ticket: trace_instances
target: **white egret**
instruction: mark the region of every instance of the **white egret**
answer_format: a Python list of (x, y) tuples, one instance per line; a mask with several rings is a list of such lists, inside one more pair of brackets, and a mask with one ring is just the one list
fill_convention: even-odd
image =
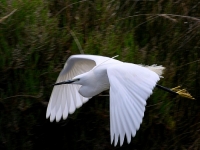
[(160, 80), (164, 67), (155, 65), (151, 66), (145, 66), (122, 62), (111, 58), (101, 56), (89, 55), (72, 55), (67, 61), (57, 80), (57, 83), (53, 85), (60, 85), (58, 86), (54, 86), (48, 106), (46, 114), (46, 118), (50, 118), (51, 122), (55, 120), (58, 122), (61, 118), (66, 119), (68, 115), (74, 113), (75, 109), (81, 107), (83, 103), (87, 102), (89, 99), (103, 91), (110, 89), (110, 127), (111, 143), (115, 140), (114, 145), (116, 146), (118, 142), (118, 137), (120, 140), (120, 145), (123, 145), (125, 135), (129, 144), (132, 136), (134, 137), (142, 122), (144, 114), (146, 102), (147, 98), (152, 94), (152, 91), (156, 85), (156, 83)]

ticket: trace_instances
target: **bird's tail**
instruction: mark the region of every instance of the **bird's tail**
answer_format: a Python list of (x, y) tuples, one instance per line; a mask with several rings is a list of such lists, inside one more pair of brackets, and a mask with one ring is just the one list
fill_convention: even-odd
[(155, 64), (150, 66), (144, 66), (147, 68), (156, 73), (161, 77), (162, 77), (163, 71), (165, 68), (166, 67), (160, 66), (162, 65), (158, 66)]

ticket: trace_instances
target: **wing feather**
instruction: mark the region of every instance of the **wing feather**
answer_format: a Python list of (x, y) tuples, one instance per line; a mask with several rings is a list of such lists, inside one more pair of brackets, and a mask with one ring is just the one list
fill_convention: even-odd
[[(50, 117), (50, 121), (55, 121), (53, 120), (59, 121), (63, 116), (63, 119), (67, 119), (68, 113), (72, 114), (75, 110), (77, 108), (81, 107), (83, 103), (87, 102), (90, 98), (86, 98), (81, 95), (80, 95), (78, 91), (81, 86), (79, 85), (60, 85), (58, 86), (54, 86), (50, 99), (47, 110), (46, 114), (46, 118)], [(63, 69), (60, 73), (56, 82), (60, 82), (68, 80), (78, 75), (89, 71), (96, 66), (110, 59), (111, 58), (101, 56), (87, 55), (74, 55), (69, 58), (65, 64)], [(114, 61), (119, 62), (119, 61), (111, 59)]]
[[(121, 122), (124, 128), (124, 133), (122, 133), (122, 136), (120, 133), (120, 146), (122, 146), (124, 139), (125, 134), (127, 137), (128, 144), (131, 139), (131, 136), (128, 135), (128, 133), (130, 130), (130, 125), (128, 120), (127, 119), (128, 114), (126, 110), (122, 109), (121, 108), (121, 113), (123, 115), (118, 118), (121, 118), (122, 116), (123, 119)], [(125, 105), (123, 101), (121, 106), (123, 107), (127, 107), (125, 106), (126, 104)]]
[(62, 98), (62, 93), (64, 92), (64, 88), (61, 88), (61, 86), (59, 86), (59, 90), (57, 95), (57, 99), (55, 107), (56, 107), (56, 115), (57, 113), (58, 112), (61, 105), (60, 106)]
[[(65, 105), (63, 112), (63, 118), (64, 120), (67, 119), (69, 110), (68, 105), (69, 107), (68, 102), (65, 98), (65, 95), (63, 95), (63, 101), (62, 99), (63, 103), (64, 107)], [(65, 92), (66, 95), (67, 93), (66, 86), (64, 86)], [(63, 92), (63, 94), (64, 94), (64, 93)]]
[[(113, 143), (114, 137), (114, 133), (115, 135), (114, 131), (116, 130), (116, 127), (114, 123), (115, 121), (116, 123), (115, 118), (115, 114), (113, 108), (114, 110), (114, 107), (110, 105), (110, 113), (113, 113), (110, 115), (114, 117), (110, 117), (110, 129), (111, 135), (110, 133), (111, 139), (111, 144)], [(111, 101), (111, 100), (110, 99), (110, 101)], [(110, 103), (111, 105), (111, 102)]]
[(111, 135), (111, 144), (115, 139), (114, 144), (116, 146), (120, 138), (120, 145), (123, 145), (125, 135), (126, 135), (128, 144), (131, 140), (131, 136), (135, 136), (136, 132), (139, 128), (143, 118), (147, 99), (152, 93), (153, 88), (155, 87), (156, 83), (160, 78), (156, 73), (144, 67), (132, 64), (126, 63), (115, 65), (108, 67), (107, 72), (110, 84), (110, 113), (111, 131), (110, 129)]
[(115, 112), (114, 111), (115, 115), (115, 121), (117, 122), (114, 122), (116, 126), (116, 130), (114, 131), (115, 137), (115, 147), (117, 145), (118, 139), (120, 134), (119, 133), (121, 128), (120, 127), (120, 123), (118, 119), (119, 115), (117, 114), (119, 113), (117, 109), (118, 108), (114, 108)]
[[(131, 133), (135, 133), (134, 132), (133, 128), (134, 129), (132, 126), (136, 127), (135, 128), (136, 130), (139, 124), (140, 126), (141, 121), (140, 123), (140, 116), (136, 110), (134, 109), (133, 108), (133, 104), (132, 106), (130, 102), (127, 98), (126, 100), (126, 104), (124, 104), (125, 109), (126, 108), (125, 110), (127, 111), (127, 116), (125, 111), (124, 114), (125, 112), (125, 116), (124, 116), (126, 119), (130, 130), (129, 131), (127, 132), (125, 133), (128, 134), (128, 132), (131, 131)], [(129, 140), (127, 136), (128, 142), (129, 144), (131, 139), (131, 134), (129, 134)], [(133, 115), (134, 114), (136, 115)]]
[(57, 123), (61, 118), (62, 116), (62, 112), (61, 107), (60, 105), (56, 114), (56, 119)]
[(66, 103), (65, 96), (67, 92), (66, 89), (66, 85), (63, 85), (63, 89), (62, 96), (61, 100), (62, 98), (61, 103), (61, 107), (63, 112), (64, 112), (66, 105)]
[(56, 114), (55, 110), (55, 106), (51, 111), (50, 119), (51, 123), (55, 118)]

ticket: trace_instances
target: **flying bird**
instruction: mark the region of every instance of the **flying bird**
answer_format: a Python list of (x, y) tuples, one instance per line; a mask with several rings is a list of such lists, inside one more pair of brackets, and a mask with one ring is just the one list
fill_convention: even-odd
[[(110, 127), (111, 145), (114, 141), (114, 145), (116, 146), (119, 139), (120, 143), (120, 147), (124, 141), (125, 135), (129, 144), (131, 141), (131, 137), (135, 136), (136, 132), (139, 128), (143, 118), (147, 99), (152, 93), (152, 91), (157, 84), (161, 77), (164, 67), (155, 65), (150, 66), (146, 66), (123, 62), (112, 58), (102, 56), (90, 55), (73, 55), (70, 57), (68, 59), (59, 75), (52, 92), (48, 106), (46, 114), (46, 118), (50, 118), (51, 122), (55, 120), (58, 122), (62, 118), (67, 120), (68, 114), (74, 113), (75, 109), (80, 107), (90, 99), (94, 96), (104, 91), (109, 89), (110, 97)], [(165, 88), (161, 86), (160, 88)], [(166, 88), (166, 90), (171, 90)]]

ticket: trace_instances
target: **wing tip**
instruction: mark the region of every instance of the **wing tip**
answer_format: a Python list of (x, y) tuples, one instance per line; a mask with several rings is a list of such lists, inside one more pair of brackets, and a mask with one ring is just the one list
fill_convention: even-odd
[(50, 115), (46, 114), (46, 119), (49, 119)]
[(47, 109), (46, 114), (46, 118), (47, 120), (50, 116), (50, 112), (48, 108)]
[(50, 122), (53, 122), (55, 118), (51, 117), (50, 118)]

